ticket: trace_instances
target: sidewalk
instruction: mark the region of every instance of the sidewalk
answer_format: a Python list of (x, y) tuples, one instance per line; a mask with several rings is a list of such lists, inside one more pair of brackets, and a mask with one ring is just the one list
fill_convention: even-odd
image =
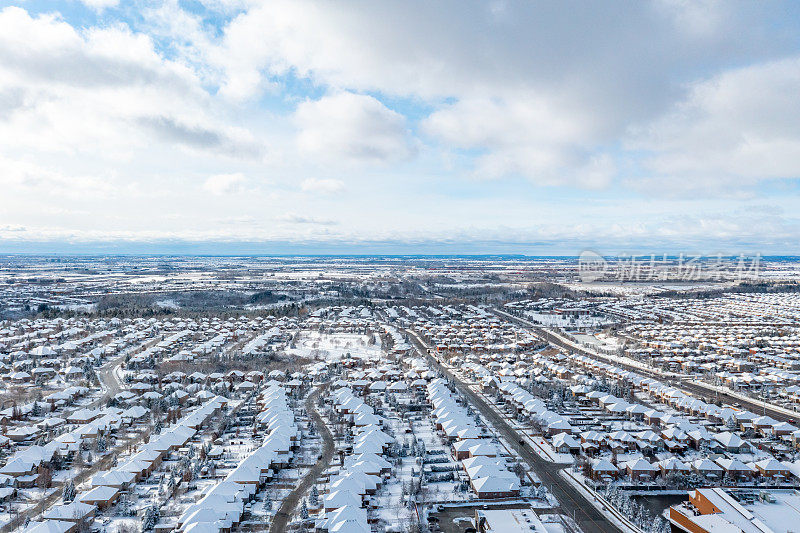
[(617, 525), (620, 529), (629, 533), (645, 533), (626, 517), (592, 488), (587, 485), (571, 472), (569, 468), (561, 470), (560, 475), (584, 495), (585, 499), (591, 503), (597, 510), (604, 514)]

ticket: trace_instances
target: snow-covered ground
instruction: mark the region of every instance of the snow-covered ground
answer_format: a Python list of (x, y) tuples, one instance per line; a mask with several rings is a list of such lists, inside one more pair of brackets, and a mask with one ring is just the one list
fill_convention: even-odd
[(368, 360), (379, 360), (383, 352), (379, 336), (354, 333), (322, 333), (314, 331), (303, 331), (299, 335), (294, 347), (287, 348), (287, 353), (310, 359), (319, 359), (329, 362), (341, 360), (349, 355), (353, 357)]
[(577, 317), (551, 313), (545, 313), (533, 311), (524, 311), (525, 318), (535, 323), (550, 327), (556, 327), (568, 329), (573, 328), (585, 329), (586, 328), (595, 328), (610, 324), (615, 321), (606, 317), (582, 316)]

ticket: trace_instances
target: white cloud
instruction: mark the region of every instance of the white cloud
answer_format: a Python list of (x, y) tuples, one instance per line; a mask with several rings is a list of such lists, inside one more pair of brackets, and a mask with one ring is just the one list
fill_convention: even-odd
[(207, 178), (203, 185), (204, 190), (215, 195), (221, 195), (237, 193), (242, 191), (246, 182), (245, 176), (240, 173), (234, 173), (232, 174), (224, 174), (214, 175)]
[[(762, 180), (798, 177), (797, 32), (797, 7), (679, 0), (584, 5), (567, 11), (559, 2), (410, 1), (202, 0), (186, 10), (178, 0), (148, 3), (131, 18), (129, 9), (111, 9), (88, 19), (67, 0), (55, 0), (52, 10), (65, 6), (63, 15), (31, 14), (20, 8), (0, 9), (0, 214), (3, 226), (27, 228), (13, 238), (148, 239), (384, 239), (509, 239), (574, 242), (576, 238), (641, 239), (735, 239), (737, 233), (752, 241), (797, 234), (795, 221), (736, 227), (726, 218), (691, 216), (747, 203), (746, 193), (765, 203), (778, 202), (791, 214), (797, 198), (757, 184)], [(563, 189), (535, 188), (523, 180), (486, 181), (464, 178), (508, 176)], [(666, 212), (690, 224), (663, 223)], [(259, 185), (261, 176), (270, 176), (269, 192)], [(665, 198), (663, 192), (679, 190), (683, 198)], [(290, 209), (302, 215), (275, 216)]]
[(568, 113), (556, 99), (538, 98), (511, 101), (488, 99), (463, 100), (434, 112), (423, 123), (423, 131), (450, 147), (485, 151), (477, 159), (475, 173), (477, 177), (496, 178), (520, 173), (540, 185), (577, 185), (593, 188), (607, 186), (614, 172), (614, 165), (608, 156), (595, 155), (592, 148), (600, 137), (600, 132), (576, 112)]
[(0, 12), (0, 117), (0, 146), (17, 151), (28, 149), (67, 153), (83, 152), (95, 157), (130, 157), (138, 149), (168, 143), (194, 151), (225, 155), (236, 158), (259, 158), (264, 152), (263, 144), (247, 130), (227, 123), (218, 117), (211, 100), (195, 72), (184, 64), (161, 57), (149, 36), (134, 32), (120, 24), (101, 28), (91, 27), (80, 31), (53, 15), (31, 16), (21, 8), (9, 7)]
[[(768, 39), (762, 29), (773, 15), (761, 5), (743, 9), (722, 2), (687, 2), (680, 0), (584, 5), (574, 11), (556, 3), (493, 3), (465, 0), (435, 2), (339, 2), (332, 4), (310, 0), (278, 0), (260, 4), (238, 15), (225, 29), (223, 41), (213, 60), (222, 72), (222, 93), (238, 98), (253, 98), (272, 87), (276, 77), (287, 75), (311, 80), (320, 86), (357, 93), (370, 92), (425, 101), (435, 108), (427, 129), (448, 148), (464, 147), (484, 155), (475, 164), (476, 175), (522, 174), (539, 184), (598, 187), (610, 184), (615, 166), (602, 146), (615, 146), (631, 126), (651, 122), (683, 94), (681, 84), (701, 72), (746, 59), (754, 61), (772, 56), (782, 46), (794, 46), (791, 32), (772, 32)], [(388, 149), (347, 144), (333, 128), (302, 137), (303, 144), (316, 150), (364, 152), (381, 158)]]
[(23, 232), (27, 231), (26, 227), (25, 226), (17, 225), (2, 225), (4, 226), (0, 226), (0, 233), (11, 232), (15, 233), (19, 232)]
[(21, 8), (9, 7), (0, 11), (0, 56), (3, 60), (1, 64), (7, 81), (46, 81), (51, 84), (97, 88), (104, 86), (121, 86), (157, 84), (187, 91), (197, 82), (193, 73), (181, 65), (164, 59), (157, 54), (149, 37), (140, 33), (132, 33), (124, 24), (105, 27), (90, 27), (80, 32), (55, 15), (47, 14), (33, 17)]
[(100, 11), (111, 7), (115, 7), (119, 4), (119, 0), (80, 0), (82, 3), (91, 8)]
[(234, 225), (239, 227), (248, 226), (259, 226), (260, 223), (255, 217), (246, 215), (241, 215), (237, 216), (227, 217), (215, 219), (216, 223), (224, 225)]
[[(652, 4), (585, 6), (577, 13), (556, 4), (509, 4), (500, 12), (483, 2), (458, 0), (429, 3), (388, 2), (370, 3), (348, 1), (331, 4), (309, 0), (281, 0), (260, 4), (235, 18), (225, 31), (224, 54), (220, 58), (227, 73), (226, 91), (243, 97), (257, 92), (268, 76), (294, 70), (298, 74), (332, 86), (424, 97), (498, 95), (539, 86), (604, 90), (638, 82), (631, 76), (637, 67), (656, 61), (663, 62), (671, 54), (688, 55), (689, 50), (629, 46), (638, 39), (673, 40), (678, 21), (658, 15)], [(694, 50), (697, 60), (717, 50)], [(585, 80), (571, 77), (579, 68), (586, 74)]]
[(645, 164), (663, 188), (675, 187), (681, 189), (722, 188), (735, 191), (742, 186), (749, 186), (766, 179), (796, 179), (800, 176), (800, 108), (797, 103), (800, 92), (800, 56), (737, 69), (691, 85), (687, 98), (646, 129), (634, 132), (630, 140), (631, 148), (646, 151)]
[(403, 116), (389, 109), (372, 96), (342, 92), (313, 100), (304, 101), (299, 105), (295, 114), (295, 121), (299, 129), (298, 144), (302, 151), (318, 156), (326, 160), (342, 160), (354, 162), (380, 163), (408, 159), (415, 150)]
[(324, 179), (310, 178), (303, 181), (300, 188), (305, 192), (329, 194), (338, 193), (344, 191), (345, 186), (343, 181), (335, 179)]
[[(71, 199), (85, 198), (100, 199), (106, 199), (117, 195), (123, 191), (114, 187), (108, 180), (101, 177), (90, 175), (69, 175), (59, 171), (30, 161), (5, 157), (0, 153), (0, 185), (9, 197), (12, 193), (23, 194), (32, 194), (41, 198), (58, 198), (67, 197)], [(130, 189), (126, 189), (125, 193), (131, 193)]]
[(295, 213), (291, 213), (276, 217), (279, 221), (291, 224), (330, 226), (338, 224), (336, 221), (328, 219), (323, 219), (311, 216), (297, 214)]

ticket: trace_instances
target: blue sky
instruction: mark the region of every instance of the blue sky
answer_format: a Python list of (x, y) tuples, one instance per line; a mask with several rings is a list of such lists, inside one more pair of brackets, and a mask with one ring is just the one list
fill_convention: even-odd
[(798, 253), (800, 152), (800, 10), (798, 3), (659, 0), (648, 2), (342, 2), (219, 0), (171, 1), (23, 0), (0, 11), (0, 252), (185, 250), (266, 253), (508, 253), (577, 255), (586, 248), (606, 253)]

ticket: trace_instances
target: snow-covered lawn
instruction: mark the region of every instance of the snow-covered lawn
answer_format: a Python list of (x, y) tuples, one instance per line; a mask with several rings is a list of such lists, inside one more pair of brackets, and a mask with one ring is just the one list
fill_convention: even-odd
[(353, 357), (368, 360), (379, 360), (383, 354), (379, 338), (370, 335), (351, 333), (321, 333), (314, 331), (303, 331), (299, 336), (294, 347), (290, 347), (285, 350), (288, 354), (311, 359), (320, 358), (331, 363), (345, 358), (348, 354)]

